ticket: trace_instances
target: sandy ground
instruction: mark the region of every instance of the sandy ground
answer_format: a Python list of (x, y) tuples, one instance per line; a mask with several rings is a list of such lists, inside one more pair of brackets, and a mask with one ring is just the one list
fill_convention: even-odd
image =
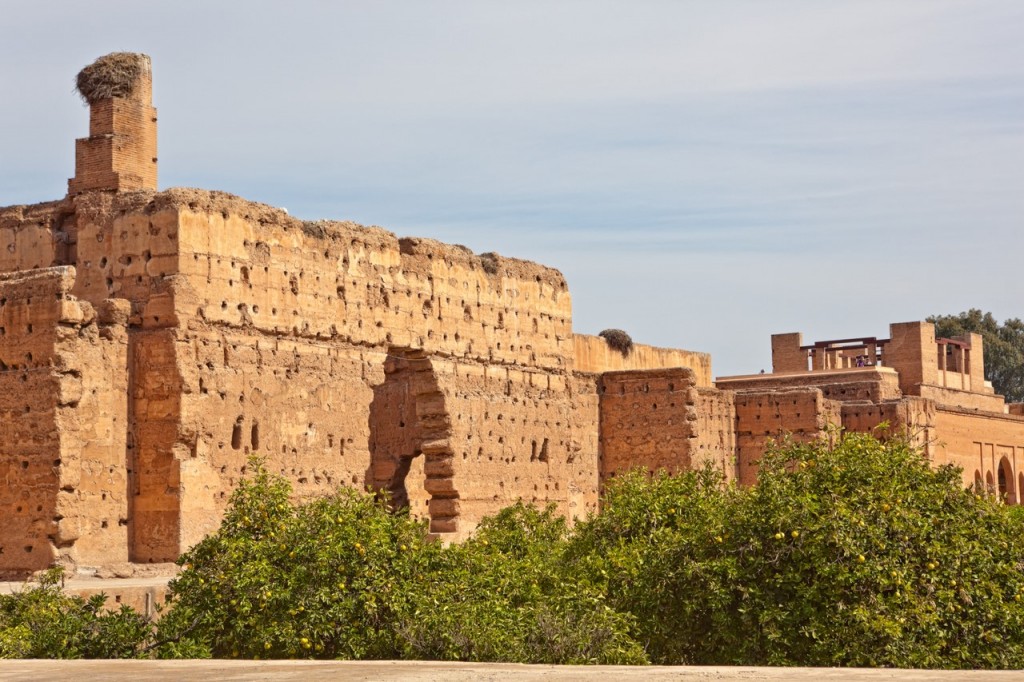
[(419, 681), (430, 680), (499, 682), (521, 680), (580, 682), (597, 678), (638, 682), (649, 680), (697, 681), (819, 680), (888, 681), (960, 680), (973, 681), (1002, 680), (1024, 680), (1024, 672), (943, 671), (800, 668), (561, 666), (422, 662), (321, 662), (287, 661), (264, 662), (222, 661), (0, 661), (0, 680), (24, 680), (85, 679), (91, 682), (141, 680), (173, 680), (212, 679), (225, 681), (240, 680), (359, 680)]

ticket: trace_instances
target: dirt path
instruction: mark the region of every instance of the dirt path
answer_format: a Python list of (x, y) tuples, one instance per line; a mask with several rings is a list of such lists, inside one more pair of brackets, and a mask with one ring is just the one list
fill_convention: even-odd
[(804, 668), (561, 666), (422, 662), (325, 662), (281, 661), (267, 662), (219, 661), (0, 661), (0, 680), (87, 679), (91, 682), (150, 680), (178, 681), (191, 679), (242, 680), (378, 680), (418, 682), (427, 680), (500, 682), (524, 680), (543, 680), (547, 682), (582, 682), (599, 678), (624, 681), (669, 680), (680, 682), (805, 680), (810, 681), (899, 681), (952, 680), (978, 681), (1024, 679), (1024, 674), (1018, 672), (884, 670)]

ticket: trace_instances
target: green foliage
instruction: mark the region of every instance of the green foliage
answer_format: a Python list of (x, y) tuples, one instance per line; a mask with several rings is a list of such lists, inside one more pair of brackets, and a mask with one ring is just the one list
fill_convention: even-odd
[(157, 631), (131, 610), (103, 612), (101, 596), (88, 601), (60, 594), (58, 572), (49, 573), (40, 588), (0, 598), (0, 656), (78, 657), (158, 655), (164, 657), (423, 659), (557, 663), (661, 663), (952, 668), (1024, 668), (1024, 510), (962, 488), (960, 473), (948, 467), (934, 469), (906, 442), (849, 433), (830, 442), (784, 443), (764, 456), (757, 487), (728, 486), (712, 468), (677, 475), (630, 473), (609, 484), (601, 512), (570, 530), (555, 510), (516, 504), (485, 520), (471, 539), (448, 547), (431, 540), (423, 524), (389, 510), (386, 500), (345, 489), (328, 498), (295, 505), (288, 482), (260, 468), (235, 491), (221, 528), (187, 553)]
[(611, 610), (598, 588), (580, 581), (578, 572), (563, 561), (568, 533), (565, 521), (550, 507), (543, 511), (518, 503), (485, 520), (472, 539), (441, 552), (436, 569), (427, 579), (431, 582), (415, 592), (415, 617), (405, 627), (409, 657), (445, 660), (512, 661), (555, 664), (610, 663), (626, 664), (647, 662), (643, 650), (627, 635), (630, 618)]
[(728, 622), (729, 585), (735, 574), (735, 558), (721, 550), (721, 543), (730, 534), (725, 525), (729, 502), (737, 494), (735, 489), (725, 488), (720, 475), (709, 469), (672, 476), (662, 472), (651, 477), (637, 470), (617, 479), (608, 487), (599, 515), (578, 526), (566, 554), (566, 563), (577, 567), (581, 582), (598, 585), (605, 590), (612, 608), (635, 616), (633, 634), (655, 662), (697, 661), (703, 643), (696, 640)]
[(658, 663), (880, 666), (944, 668), (1018, 668), (1024, 665), (1023, 550), (1019, 547), (1020, 517), (989, 497), (962, 490), (959, 472), (946, 467), (934, 471), (906, 442), (882, 443), (868, 435), (849, 434), (833, 447), (824, 442), (786, 445), (764, 457), (758, 486), (742, 490), (722, 487), (708, 471), (673, 477), (631, 475), (611, 487), (603, 513), (579, 529), (573, 550), (593, 574), (605, 580), (612, 606), (636, 615), (636, 635)]
[(1011, 402), (1024, 402), (1024, 322), (1017, 318), (1007, 319), (1001, 326), (990, 313), (972, 309), (957, 315), (930, 316), (927, 320), (936, 324), (936, 336), (948, 338), (971, 332), (982, 334), (984, 342), (984, 361), (986, 378), (991, 381), (996, 392), (1003, 395)]
[(251, 480), (243, 480), (234, 494), (220, 530), (203, 540), (180, 559), (186, 568), (170, 585), (170, 611), (160, 623), (160, 638), (172, 641), (160, 648), (162, 657), (197, 656), (260, 658), (320, 657), (369, 659), (394, 657), (399, 650), (398, 625), (409, 612), (408, 587), (429, 565), (439, 548), (428, 543), (422, 526), (404, 516), (389, 513), (385, 504), (368, 495), (344, 488), (331, 497), (296, 506), (290, 502), (290, 484), (260, 468)]
[(142, 656), (152, 630), (149, 621), (126, 606), (114, 611), (104, 610), (105, 594), (96, 595), (88, 600), (63, 594), (60, 586), (62, 570), (58, 568), (44, 573), (38, 585), (13, 594), (0, 595), (0, 658), (136, 658)]
[(607, 608), (600, 593), (581, 591), (561, 571), (557, 558), (566, 534), (565, 523), (551, 512), (515, 506), (488, 521), (472, 541), (447, 548), (429, 539), (424, 526), (405, 515), (391, 513), (385, 501), (345, 488), (332, 497), (297, 506), (289, 502), (290, 485), (260, 468), (234, 494), (221, 529), (198, 544), (181, 559), (186, 569), (171, 584), (171, 608), (160, 624), (161, 656), (272, 658), (432, 658), (470, 660), (574, 662), (639, 662), (644, 656), (626, 636), (625, 618)]

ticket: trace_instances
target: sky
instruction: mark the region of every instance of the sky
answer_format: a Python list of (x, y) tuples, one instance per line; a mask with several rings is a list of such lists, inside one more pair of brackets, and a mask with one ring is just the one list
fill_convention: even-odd
[(1024, 7), (1020, 0), (657, 0), (377, 1), (52, 1), (0, 0), (0, 206), (60, 199), (74, 168), (74, 138), (87, 135), (88, 114), (72, 87), (77, 71), (109, 51), (137, 51), (151, 55), (159, 126), (160, 187), (189, 186), (216, 189), (285, 208), (298, 218), (348, 220), (540, 262), (563, 271), (570, 285), (577, 333), (624, 328), (636, 342), (710, 352), (715, 376), (770, 371), (770, 334), (801, 331), (809, 341), (888, 334), (888, 324), (981, 307), (1001, 319), (1024, 316)]

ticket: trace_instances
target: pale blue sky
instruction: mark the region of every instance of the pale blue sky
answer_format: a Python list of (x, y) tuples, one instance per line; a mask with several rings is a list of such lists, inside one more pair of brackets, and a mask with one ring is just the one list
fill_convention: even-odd
[(770, 365), (769, 334), (803, 330), (809, 339), (888, 334), (888, 323), (980, 306), (1001, 318), (1024, 316), (1024, 3), (1017, 0), (776, 0), (676, 2), (326, 2), (107, 1), (34, 3), (0, 0), (0, 84), (0, 206), (59, 198), (73, 169), (73, 139), (86, 133), (87, 113), (71, 90), (79, 68), (115, 49), (147, 52), (154, 58), (154, 102), (160, 111), (160, 186), (202, 186), (285, 207), (298, 217), (349, 219), (546, 263), (564, 271), (573, 293), (577, 332), (623, 327), (639, 342), (711, 352), (716, 374), (755, 372)]

